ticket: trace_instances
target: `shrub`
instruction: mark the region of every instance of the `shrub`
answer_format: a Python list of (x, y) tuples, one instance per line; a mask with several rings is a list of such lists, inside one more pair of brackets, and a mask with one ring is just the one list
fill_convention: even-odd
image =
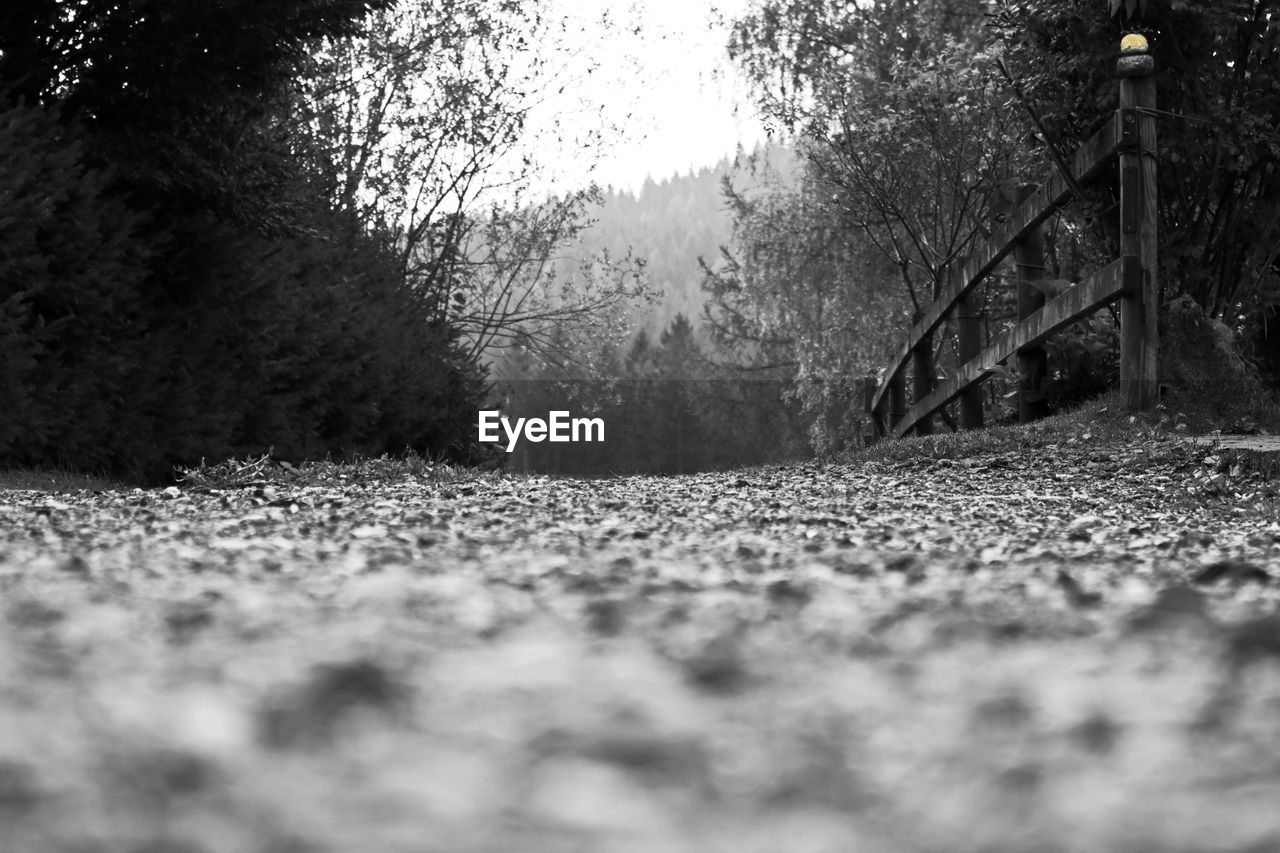
[(482, 371), (463, 362), (450, 328), (429, 322), (424, 300), (404, 286), (393, 258), (367, 233), (298, 193), (308, 217), (288, 233), (263, 234), (192, 207), (154, 198), (144, 213), (109, 171), (85, 166), (91, 140), (39, 109), (17, 107), (0, 113), (0, 199), (0, 395), (0, 464), (94, 469), (154, 480), (206, 458), (258, 455), (274, 445), (277, 457), (291, 460), (412, 450), (427, 455), (465, 461), (471, 448), (474, 411), (485, 384)]
[(110, 452), (100, 439), (117, 418), (137, 357), (120, 343), (145, 335), (141, 293), (148, 271), (150, 249), (134, 236), (142, 219), (109, 193), (109, 173), (84, 168), (85, 139), (41, 110), (21, 107), (0, 112), (0, 200), (0, 391), (0, 458), (21, 464), (59, 464), (73, 460), (83, 467), (104, 467)]
[(1178, 408), (1194, 410), (1220, 427), (1228, 420), (1244, 418), (1271, 420), (1274, 404), (1265, 390), (1256, 368), (1239, 355), (1235, 333), (1221, 321), (1207, 316), (1191, 297), (1184, 295), (1165, 305), (1160, 317), (1159, 377), (1167, 397)]
[(1048, 359), (1047, 370), (1043, 390), (1049, 408), (1054, 412), (1059, 412), (1098, 396), (1119, 382), (1119, 336), (1117, 326), (1106, 313), (1099, 313), (1074, 323), (1051, 338), (1044, 345)]

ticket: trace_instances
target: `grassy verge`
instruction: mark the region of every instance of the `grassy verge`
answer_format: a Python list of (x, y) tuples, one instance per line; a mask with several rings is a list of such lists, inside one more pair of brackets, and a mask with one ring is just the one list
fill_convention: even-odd
[[(269, 453), (256, 457), (235, 458), (176, 469), (174, 478), (180, 486), (207, 489), (231, 489), (272, 484), (302, 485), (328, 483), (338, 480), (363, 484), (400, 482), (409, 478), (438, 482), (462, 481), (484, 476), (484, 471), (426, 459), (412, 452), (397, 456), (385, 455), (374, 458), (358, 458), (349, 462), (323, 460), (295, 466), (285, 461), (273, 459)], [(145, 485), (124, 478), (60, 469), (38, 468), (0, 468), (0, 490), (24, 490), (63, 493), (87, 491), (96, 492), (126, 490)]]
[(892, 462), (922, 457), (959, 458), (984, 454), (995, 454), (1060, 445), (1174, 443), (1180, 438), (1224, 432), (1260, 431), (1280, 436), (1280, 401), (1272, 396), (1250, 400), (1241, 405), (1226, 407), (1212, 400), (1189, 398), (1172, 398), (1145, 413), (1132, 414), (1125, 411), (1117, 391), (1112, 391), (1063, 413), (1028, 424), (997, 425), (974, 431), (947, 432), (880, 442), (840, 456), (842, 462)]
[(18, 468), (0, 471), (0, 491), (9, 490), (27, 490), (52, 492), (106, 491), (133, 488), (136, 484), (120, 479), (66, 470)]
[(359, 484), (396, 483), (408, 480), (419, 480), (433, 482), (456, 482), (484, 476), (486, 472), (428, 459), (410, 451), (398, 456), (384, 455), (374, 458), (358, 458), (349, 462), (326, 460), (295, 465), (271, 458), (269, 453), (257, 458), (230, 459), (214, 464), (204, 463), (197, 467), (179, 468), (176, 473), (179, 485), (208, 489), (230, 489), (273, 484), (320, 484), (337, 480)]

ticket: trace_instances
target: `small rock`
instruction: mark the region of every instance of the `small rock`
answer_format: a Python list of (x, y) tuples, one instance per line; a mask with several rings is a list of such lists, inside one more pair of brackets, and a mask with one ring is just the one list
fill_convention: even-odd
[(1070, 730), (1071, 739), (1088, 752), (1101, 755), (1110, 753), (1114, 748), (1119, 738), (1121, 727), (1109, 716), (1104, 713), (1098, 712), (1092, 714)]
[(741, 653), (739, 640), (734, 632), (714, 636), (693, 654), (681, 661), (687, 678), (694, 684), (711, 692), (722, 693), (732, 692), (743, 686), (748, 680), (747, 670)]
[(626, 621), (622, 606), (619, 602), (611, 599), (596, 599), (587, 603), (584, 609), (587, 620), (588, 628), (594, 633), (604, 636), (617, 636), (625, 626)]
[(92, 573), (88, 562), (81, 554), (73, 554), (60, 564), (59, 568), (63, 571), (76, 576), (87, 577)]
[(909, 583), (917, 583), (924, 580), (926, 576), (926, 570), (917, 555), (909, 553), (902, 553), (889, 558), (884, 565), (885, 571), (903, 573)]
[(1192, 587), (1177, 585), (1160, 590), (1154, 602), (1134, 616), (1130, 623), (1131, 628), (1138, 630), (1148, 630), (1172, 627), (1181, 624), (1207, 623), (1209, 619), (1206, 609), (1204, 596)]
[(1070, 541), (1079, 541), (1086, 542), (1091, 541), (1093, 532), (1104, 522), (1099, 516), (1087, 515), (1077, 518), (1069, 524), (1065, 530), (1066, 537)]
[(25, 628), (45, 628), (62, 622), (66, 615), (63, 610), (35, 599), (20, 599), (10, 606), (7, 615), (12, 625)]
[(165, 623), (172, 641), (180, 645), (187, 643), (198, 633), (213, 624), (215, 620), (213, 613), (206, 604), (196, 601), (189, 601), (175, 604), (165, 616)]
[(1033, 762), (1021, 762), (999, 772), (995, 780), (996, 784), (1002, 789), (1009, 792), (1030, 793), (1038, 789), (1046, 776), (1043, 766)]
[(1238, 584), (1249, 582), (1254, 582), (1266, 585), (1272, 580), (1269, 573), (1255, 564), (1244, 560), (1228, 559), (1215, 562), (1207, 566), (1197, 573), (1193, 580), (1194, 584), (1201, 585), (1213, 584), (1224, 580), (1231, 583)]
[(1069, 603), (1076, 607), (1086, 608), (1097, 606), (1102, 600), (1101, 594), (1094, 592), (1087, 592), (1066, 570), (1059, 570), (1057, 574), (1056, 583), (1063, 591)]
[(49, 498), (40, 504), (31, 508), (37, 516), (48, 517), (52, 516), (54, 512), (70, 510), (72, 505)]
[(348, 662), (318, 666), (303, 685), (282, 695), (264, 709), (260, 718), (262, 737), (267, 746), (282, 748), (313, 746), (333, 737), (344, 720), (362, 708), (390, 714), (407, 699), (407, 689), (379, 664), (364, 659)]
[(1227, 643), (1228, 658), (1233, 665), (1239, 666), (1267, 658), (1280, 658), (1280, 614), (1272, 614), (1248, 620), (1235, 626), (1231, 630)]
[(777, 604), (791, 604), (802, 606), (808, 603), (812, 597), (812, 593), (806, 586), (784, 578), (770, 583), (766, 589), (766, 594), (770, 602)]
[(992, 697), (978, 703), (972, 711), (971, 725), (980, 730), (989, 731), (1006, 731), (1023, 727), (1030, 723), (1034, 716), (1033, 709), (1022, 695), (1015, 693), (1009, 693)]
[(582, 747), (583, 753), (592, 759), (612, 764), (651, 779), (680, 781), (698, 779), (706, 773), (707, 758), (700, 744), (690, 738), (669, 736), (660, 732), (628, 731), (624, 725), (623, 730), (589, 739)]
[(28, 764), (13, 760), (0, 760), (0, 814), (24, 812), (37, 805), (43, 795), (37, 782), (35, 770)]

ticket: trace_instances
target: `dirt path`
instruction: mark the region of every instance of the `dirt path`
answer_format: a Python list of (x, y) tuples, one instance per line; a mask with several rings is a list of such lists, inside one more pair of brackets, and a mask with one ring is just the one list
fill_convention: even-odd
[(0, 492), (0, 851), (307, 853), (314, 851), (761, 851), (975, 851), (1275, 851), (1280, 841), (1280, 503), (1263, 482), (1216, 468), (1209, 452), (1158, 446), (1139, 450), (1058, 447), (1051, 465), (1017, 454), (865, 466), (811, 465), (702, 476), (581, 481), (504, 477), (378, 481), (336, 467), (256, 489), (54, 495)]

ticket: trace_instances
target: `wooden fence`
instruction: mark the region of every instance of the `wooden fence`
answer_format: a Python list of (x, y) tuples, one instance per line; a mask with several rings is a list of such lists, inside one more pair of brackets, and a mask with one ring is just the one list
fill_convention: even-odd
[[(877, 436), (931, 433), (933, 415), (958, 396), (960, 403), (960, 425), (967, 429), (983, 426), (980, 383), (1010, 358), (1016, 358), (1022, 378), (1019, 409), (1022, 421), (1037, 415), (1032, 384), (1045, 367), (1042, 344), (1056, 332), (1118, 299), (1120, 303), (1120, 393), (1126, 409), (1146, 410), (1156, 402), (1157, 295), (1156, 286), (1156, 145), (1154, 65), (1144, 37), (1132, 34), (1122, 39), (1119, 63), (1119, 108), (1060, 171), (1031, 190), (1007, 216), (1002, 226), (957, 272), (937, 299), (921, 313), (867, 404)], [(1118, 159), (1119, 195), (1119, 257), (1089, 277), (1069, 287), (1048, 301), (1032, 282), (1043, 276), (1042, 224), (1090, 183), (1103, 179)], [(1018, 323), (981, 348), (980, 320), (970, 293), (1012, 253), (1018, 269)], [(959, 366), (953, 375), (937, 384), (932, 357), (932, 338), (954, 309), (957, 322)], [(906, 375), (908, 364), (913, 368), (912, 402), (907, 404)]]

